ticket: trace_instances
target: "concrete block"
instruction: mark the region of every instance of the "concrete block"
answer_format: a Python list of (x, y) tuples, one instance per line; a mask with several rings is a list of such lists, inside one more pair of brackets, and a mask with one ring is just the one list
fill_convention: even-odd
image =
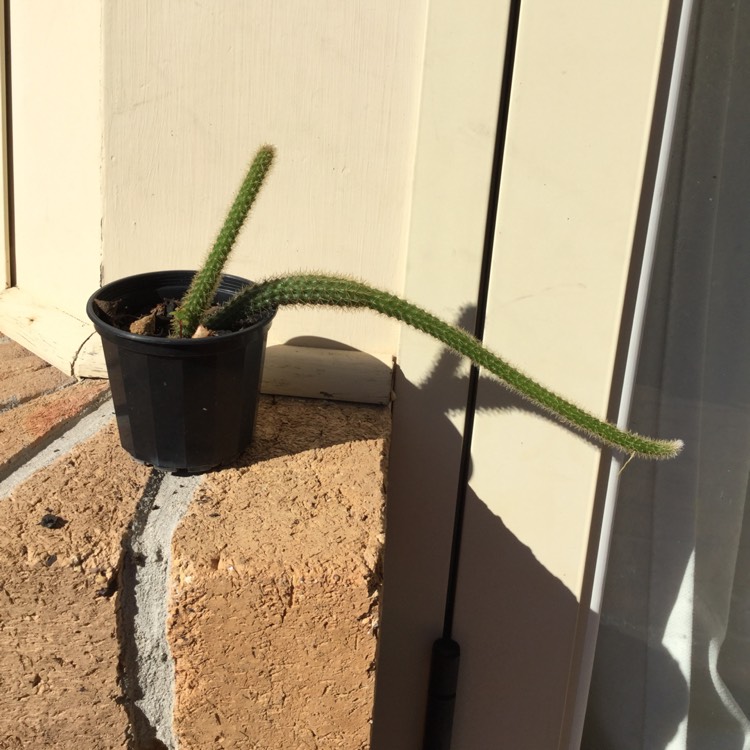
[(68, 750), (127, 748), (129, 728), (118, 682), (117, 575), (123, 538), (150, 471), (132, 461), (120, 447), (113, 423), (106, 429), (41, 470), (3, 499), (0, 515), (0, 749), (30, 748)]
[(368, 747), (373, 696), (384, 507), (384, 475), (390, 420), (389, 408), (265, 398), (261, 401), (256, 441), (237, 466), (207, 476), (174, 537), (172, 550), (171, 609), (168, 631), (176, 672), (175, 732), (181, 750), (212, 748), (344, 748), (351, 750)]

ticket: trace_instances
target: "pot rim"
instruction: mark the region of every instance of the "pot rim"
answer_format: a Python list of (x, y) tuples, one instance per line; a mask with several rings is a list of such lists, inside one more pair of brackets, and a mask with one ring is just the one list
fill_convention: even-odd
[[(131, 333), (112, 325), (101, 318), (95, 305), (95, 299), (109, 299), (120, 297), (125, 297), (129, 295), (116, 292), (117, 287), (141, 283), (145, 287), (150, 286), (155, 287), (168, 285), (177, 286), (182, 285), (183, 279), (178, 277), (185, 276), (185, 289), (189, 284), (196, 271), (181, 269), (146, 272), (125, 276), (104, 285), (91, 295), (86, 304), (86, 313), (99, 334), (144, 345), (150, 344), (189, 349), (207, 345), (218, 341), (229, 342), (233, 339), (245, 336), (249, 333), (269, 326), (276, 314), (276, 310), (265, 314), (262, 318), (252, 325), (239, 330), (221, 334), (220, 336), (200, 338), (168, 338)], [(233, 282), (238, 290), (255, 282), (233, 274), (221, 274), (221, 281)]]

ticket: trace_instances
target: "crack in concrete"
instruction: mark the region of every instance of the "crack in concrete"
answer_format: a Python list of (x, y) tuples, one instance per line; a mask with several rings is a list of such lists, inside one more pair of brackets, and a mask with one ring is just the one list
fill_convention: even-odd
[(119, 583), (120, 597), (118, 617), (118, 631), (121, 647), (121, 676), (123, 689), (130, 714), (133, 750), (176, 750), (178, 744), (172, 728), (174, 705), (174, 664), (168, 644), (166, 631), (172, 535), (188, 508), (201, 477), (166, 474), (154, 469), (138, 503), (124, 551)]

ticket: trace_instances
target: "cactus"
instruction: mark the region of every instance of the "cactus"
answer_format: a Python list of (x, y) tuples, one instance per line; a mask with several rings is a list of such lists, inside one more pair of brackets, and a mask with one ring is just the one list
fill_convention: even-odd
[(227, 260), (242, 227), (271, 167), (275, 154), (274, 146), (265, 145), (258, 150), (232, 204), (212, 249), (208, 254), (200, 271), (196, 273), (177, 310), (173, 313), (171, 323), (171, 337), (189, 338), (193, 336), (203, 314), (212, 303), (217, 290), (222, 270)]
[(236, 322), (284, 305), (320, 305), (353, 308), (367, 308), (403, 322), (429, 335), (493, 374), (509, 389), (538, 406), (560, 421), (574, 427), (599, 442), (629, 454), (647, 458), (671, 458), (678, 454), (682, 446), (681, 441), (655, 440), (616, 427), (600, 419), (541, 385), (489, 350), (467, 332), (446, 322), (417, 306), (389, 293), (348, 278), (322, 275), (292, 275), (266, 280), (241, 291), (230, 301), (208, 317), (205, 322), (206, 327), (212, 329), (232, 328)]
[(215, 331), (235, 329), (255, 316), (285, 305), (319, 305), (349, 308), (367, 308), (403, 322), (431, 336), (494, 375), (508, 388), (542, 409), (559, 421), (573, 427), (598, 442), (633, 456), (655, 459), (672, 458), (682, 449), (682, 441), (653, 439), (619, 428), (597, 417), (543, 386), (489, 350), (469, 333), (442, 320), (412, 303), (353, 279), (315, 274), (295, 274), (269, 279), (246, 288), (225, 304), (217, 308), (211, 308), (221, 272), (239, 232), (272, 164), (275, 152), (272, 146), (263, 146), (256, 155), (212, 249), (173, 316), (171, 325), (173, 337), (192, 337), (198, 327)]

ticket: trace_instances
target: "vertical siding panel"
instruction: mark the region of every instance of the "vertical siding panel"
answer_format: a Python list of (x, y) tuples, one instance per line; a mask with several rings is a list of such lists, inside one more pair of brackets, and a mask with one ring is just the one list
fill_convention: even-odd
[[(403, 329), (399, 353), (389, 479), (383, 618), (376, 690), (373, 750), (408, 750), (421, 746), (430, 651), (434, 639), (441, 636), (468, 382), (468, 367), (421, 334)], [(446, 318), (473, 331), (484, 238), (509, 3), (487, 0), (471, 3), (471, 12), (457, 12), (454, 2), (432, 0), (429, 11), (405, 288), (406, 296)]]
[(13, 140), (16, 286), (47, 304), (51, 304), (80, 319), (85, 318), (83, 307), (88, 294), (99, 285), (101, 253), (101, 138), (100, 85), (101, 76), (100, 3), (71, 0), (10, 0)]
[[(588, 0), (559, 4), (528, 1), (523, 4), (505, 164), (496, 232), (485, 341), (521, 367), (598, 414), (606, 412), (644, 168), (668, 2), (599, 3)], [(565, 709), (600, 452), (579, 437), (539, 417), (486, 379), (480, 387), (473, 446), (473, 463), (459, 583), (456, 636), (463, 648), (461, 693), (453, 745), (464, 748), (485, 747), (488, 737), (509, 746), (539, 750), (558, 747)]]
[[(259, 144), (272, 141), (278, 148), (278, 159), (246, 231), (240, 238), (229, 270), (252, 279), (296, 269), (321, 270), (352, 275), (392, 290), (401, 292), (417, 125), (426, 3), (401, 0), (370, 3), (223, 0), (219, 3), (151, 2), (144, 0), (114, 0), (105, 4), (105, 108), (108, 114), (105, 148), (104, 278), (112, 279), (137, 271), (196, 266), (213, 239), (246, 166)], [(301, 336), (316, 336), (365, 350), (390, 365), (398, 343), (398, 325), (373, 314), (284, 310), (277, 317), (268, 340), (273, 345)]]

